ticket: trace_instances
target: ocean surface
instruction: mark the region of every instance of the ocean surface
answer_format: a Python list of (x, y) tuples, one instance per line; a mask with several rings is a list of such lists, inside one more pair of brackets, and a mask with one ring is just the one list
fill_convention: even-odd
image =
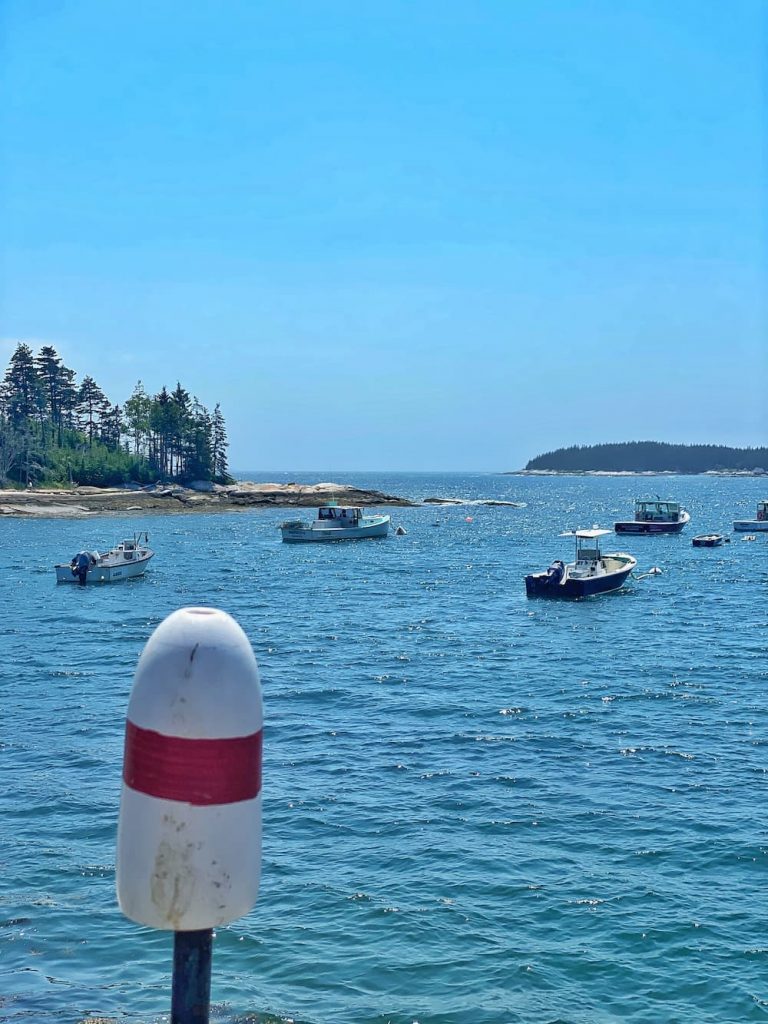
[[(447, 496), (525, 501), (525, 508), (468, 506), (393, 509), (393, 520), (407, 535), (354, 544), (282, 545), (277, 528), (284, 510), (132, 518), (0, 519), (0, 1022), (78, 1022), (95, 1015), (126, 1024), (157, 1024), (169, 1017), (171, 936), (134, 925), (120, 914), (114, 892), (115, 845), (125, 713), (137, 659), (153, 628), (182, 605), (214, 605), (232, 613), (250, 637), (262, 674), (265, 708), (263, 874), (259, 900), (252, 914), (215, 934), (211, 1020), (228, 1024), (516, 1024), (653, 1024), (768, 1021), (768, 537), (749, 543), (729, 531), (734, 518), (751, 518), (768, 482), (741, 478), (529, 478), (495, 475), (328, 474), (313, 479), (342, 479), (412, 497)], [(663, 574), (630, 582), (623, 592), (571, 603), (526, 600), (523, 576), (573, 552), (563, 530), (629, 518), (634, 497), (658, 493), (686, 504), (693, 520), (681, 537), (606, 537), (605, 550), (626, 550)], [(146, 578), (105, 587), (56, 586), (52, 566), (84, 547), (103, 549), (145, 527), (157, 554)], [(721, 549), (693, 549), (691, 536), (716, 529), (733, 536)]]

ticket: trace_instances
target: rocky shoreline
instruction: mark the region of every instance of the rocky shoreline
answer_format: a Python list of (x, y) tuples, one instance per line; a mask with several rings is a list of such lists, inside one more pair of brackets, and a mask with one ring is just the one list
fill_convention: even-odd
[(82, 517), (105, 514), (135, 515), (158, 514), (186, 514), (200, 512), (234, 511), (252, 508), (279, 507), (316, 507), (333, 500), (346, 505), (375, 506), (410, 506), (415, 504), (409, 500), (374, 490), (365, 490), (348, 485), (328, 482), (309, 485), (294, 483), (257, 483), (240, 481), (232, 485), (198, 485), (188, 488), (174, 486), (145, 488), (112, 488), (78, 487), (60, 490), (0, 490), (0, 516), (37, 517)]

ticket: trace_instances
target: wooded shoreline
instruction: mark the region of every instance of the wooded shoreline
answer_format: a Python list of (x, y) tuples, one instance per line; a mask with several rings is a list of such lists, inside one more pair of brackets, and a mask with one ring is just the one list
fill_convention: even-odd
[(540, 472), (624, 474), (635, 473), (646, 475), (665, 474), (699, 475), (704, 474), (733, 475), (757, 475), (768, 472), (768, 447), (736, 448), (724, 445), (702, 444), (678, 444), (655, 441), (629, 441), (587, 445), (574, 445), (545, 453), (530, 460), (523, 469), (527, 473)]
[(377, 505), (408, 506), (415, 504), (410, 500), (375, 490), (365, 490), (348, 485), (328, 482), (310, 485), (295, 483), (257, 483), (241, 481), (233, 485), (210, 485), (204, 490), (175, 486), (134, 489), (116, 488), (77, 487), (69, 489), (0, 489), (0, 516), (72, 518), (103, 514), (135, 515), (233, 511), (271, 507), (315, 507), (333, 501), (348, 505), (371, 506)]
[(761, 469), (749, 470), (734, 469), (724, 470), (689, 471), (671, 470), (587, 470), (565, 469), (521, 469), (523, 470), (506, 471), (501, 475), (510, 476), (541, 477), (570, 477), (574, 476), (605, 477), (672, 477), (681, 476), (729, 478), (734, 477), (747, 478), (768, 476), (767, 472)]

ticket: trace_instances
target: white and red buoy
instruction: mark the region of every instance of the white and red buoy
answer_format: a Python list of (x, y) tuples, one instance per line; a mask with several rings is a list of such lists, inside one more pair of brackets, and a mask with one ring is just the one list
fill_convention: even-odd
[(249, 642), (239, 625), (225, 612), (211, 608), (184, 608), (173, 613), (155, 629), (139, 660), (127, 714), (122, 790), (117, 845), (117, 895), (123, 914), (142, 925), (180, 932), (215, 928), (248, 913), (255, 905), (260, 877), (261, 851), (261, 776), (263, 711), (258, 667)]

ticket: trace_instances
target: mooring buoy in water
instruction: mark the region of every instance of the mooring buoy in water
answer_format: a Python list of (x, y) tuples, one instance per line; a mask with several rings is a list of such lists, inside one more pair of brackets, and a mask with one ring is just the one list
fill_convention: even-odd
[(658, 567), (652, 567), (647, 571), (633, 577), (638, 581), (646, 578), (662, 574), (662, 569)]

